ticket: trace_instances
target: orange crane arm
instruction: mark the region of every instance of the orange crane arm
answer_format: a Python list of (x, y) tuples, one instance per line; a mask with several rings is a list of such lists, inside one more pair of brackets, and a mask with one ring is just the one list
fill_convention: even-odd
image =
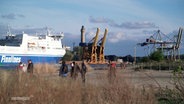
[(99, 33), (99, 28), (97, 28), (96, 36), (94, 37), (94, 41), (92, 46), (97, 46), (97, 42)]
[(101, 41), (100, 47), (104, 47), (106, 40), (106, 36), (108, 31), (109, 30), (105, 29), (104, 37), (102, 39), (102, 43)]
[(109, 30), (105, 29), (104, 37), (101, 39), (100, 48), (99, 52), (100, 50), (99, 54), (98, 58), (99, 56), (99, 63), (103, 63), (105, 61), (104, 52), (104, 48), (106, 39), (107, 31)]
[(91, 61), (92, 63), (96, 63), (97, 61), (97, 43), (99, 31), (99, 28), (97, 28), (96, 37), (95, 35), (94, 42), (92, 44), (91, 57)]

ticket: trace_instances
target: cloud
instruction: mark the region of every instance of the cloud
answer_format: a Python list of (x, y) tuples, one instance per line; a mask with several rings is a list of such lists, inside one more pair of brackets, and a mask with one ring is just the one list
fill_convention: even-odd
[(23, 28), (19, 29), (14, 29), (12, 30), (14, 34), (15, 33), (22, 33), (23, 32), (29, 34), (33, 34), (42, 35), (43, 33), (47, 33), (46, 32), (45, 28)]
[(124, 22), (119, 25), (119, 24), (115, 23), (109, 24), (113, 27), (123, 28), (130, 29), (137, 29), (150, 28), (159, 28), (153, 23), (148, 21), (145, 21), (141, 22)]
[(107, 18), (101, 17), (95, 18), (91, 16), (90, 15), (89, 20), (91, 23), (107, 23), (112, 22), (112, 20)]
[(101, 17), (95, 18), (91, 16), (90, 15), (89, 20), (91, 23), (105, 23), (112, 27), (124, 29), (138, 29), (153, 28), (158, 28), (158, 26), (157, 26), (153, 23), (148, 21), (134, 22), (123, 22), (120, 24), (119, 24), (115, 22), (114, 21), (114, 20), (106, 18)]
[(111, 33), (108, 33), (107, 37), (108, 41), (112, 43), (116, 43), (126, 39), (128, 37), (122, 32), (116, 32), (118, 33), (114, 32), (109, 32)]
[(145, 34), (153, 34), (157, 31), (155, 30), (142, 30), (142, 33)]
[[(24, 32), (28, 34), (36, 34), (37, 32), (38, 36), (40, 34), (46, 33), (46, 31), (45, 27), (40, 27), (42, 28), (36, 27), (31, 27), (33, 28), (25, 26), (24, 28), (13, 28), (10, 26), (9, 28), (12, 34), (18, 34)], [(8, 30), (8, 26), (9, 25), (5, 24), (0, 23), (0, 38), (1, 38), (6, 35), (6, 34)]]
[(12, 19), (10, 20), (16, 19), (20, 17), (20, 18), (24, 18), (25, 16), (21, 14), (10, 13), (8, 14), (2, 14), (1, 17), (5, 19)]
[(6, 33), (8, 30), (7, 26), (3, 25), (5, 24), (0, 24), (0, 38), (3, 38), (6, 34)]
[(8, 14), (1, 15), (2, 18), (7, 19), (15, 19), (16, 17), (16, 15), (12, 13)]
[(25, 18), (25, 15), (21, 14), (17, 14), (17, 17)]
[[(73, 39), (71, 40), (78, 40), (76, 39), (80, 40), (80, 39), (79, 35), (80, 37), (79, 33), (78, 35), (72, 33), (66, 32), (65, 34), (64, 32), (64, 37), (68, 38), (69, 40)], [(71, 42), (70, 40), (69, 42)]]

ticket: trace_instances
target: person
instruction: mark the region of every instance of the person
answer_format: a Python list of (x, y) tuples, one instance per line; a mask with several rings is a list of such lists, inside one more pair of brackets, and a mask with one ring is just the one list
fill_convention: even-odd
[(109, 65), (107, 66), (109, 66), (109, 70), (108, 74), (109, 80), (110, 83), (114, 81), (116, 77), (116, 63), (111, 61), (109, 61)]
[(74, 68), (75, 64), (74, 60), (71, 64), (71, 70), (70, 75), (71, 73), (71, 78), (75, 77), (74, 76)]
[(22, 79), (23, 68), (24, 66), (22, 62), (19, 62), (18, 66), (17, 67), (18, 80), (20, 82)]
[(17, 65), (17, 70), (18, 72), (23, 70), (23, 66), (24, 67), (22, 62), (19, 62), (18, 67)]
[(26, 64), (23, 64), (23, 70), (22, 68), (23, 72), (27, 72), (27, 69)]
[(79, 71), (80, 73), (80, 68), (78, 63), (75, 63), (74, 68), (74, 70), (72, 78), (75, 80), (77, 79), (78, 75)]
[(85, 77), (87, 69), (86, 65), (85, 64), (83, 60), (81, 66), (82, 70), (81, 68), (81, 73), (82, 81), (85, 82)]
[(62, 61), (62, 64), (59, 71), (59, 76), (66, 77), (67, 77), (68, 69), (68, 68), (65, 61)]
[(32, 61), (33, 60), (28, 60), (27, 72), (31, 74), (33, 74), (33, 66), (34, 68)]

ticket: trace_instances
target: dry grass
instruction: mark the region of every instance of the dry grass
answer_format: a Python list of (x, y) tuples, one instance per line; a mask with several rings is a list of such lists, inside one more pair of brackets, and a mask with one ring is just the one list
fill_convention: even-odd
[[(88, 73), (89, 71), (93, 71), (95, 69), (93, 68), (85, 61), (84, 62), (87, 68)], [(81, 65), (82, 61), (75, 61), (75, 63), (77, 63), (81, 69)], [(66, 64), (70, 64), (74, 61), (66, 61)], [(60, 61), (60, 63), (61, 63), (61, 62)]]
[(34, 73), (39, 74), (52, 73), (56, 73), (58, 71), (57, 67), (51, 64), (35, 64), (34, 67)]
[[(13, 71), (12, 72), (2, 71), (1, 70), (0, 85), (0, 103), (3, 104), (18, 104), (22, 103), (31, 104), (152, 104), (156, 103), (156, 100), (154, 96), (154, 92), (151, 88), (149, 89), (138, 89), (134, 87), (134, 86), (122, 79), (117, 77), (113, 82), (114, 83), (108, 83), (108, 80), (106, 76), (97, 76), (96, 79), (98, 82), (97, 81), (93, 82), (92, 80), (88, 79), (86, 83), (82, 83), (81, 79), (73, 80), (69, 78), (62, 78), (58, 76), (41, 76), (37, 75), (31, 76), (29, 74), (25, 73), (19, 73), (19, 74)], [(30, 98), (26, 100), (22, 99), (17, 100), (13, 100), (12, 97), (28, 98)], [(39, 71), (46, 68), (39, 66), (41, 67), (37, 67)], [(50, 72), (50, 71), (49, 67), (46, 72)], [(57, 69), (53, 69), (51, 70), (55, 70)]]

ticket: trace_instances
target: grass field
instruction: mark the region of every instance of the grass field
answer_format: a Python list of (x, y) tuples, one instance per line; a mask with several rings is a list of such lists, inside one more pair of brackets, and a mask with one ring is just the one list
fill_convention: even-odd
[(160, 92), (158, 96), (158, 91), (164, 90), (166, 86), (173, 89), (174, 85), (170, 82), (166, 83), (172, 79), (172, 73), (166, 71), (161, 73), (161, 72), (149, 70), (150, 71), (135, 71), (129, 67), (125, 69), (117, 69), (117, 76), (113, 81), (109, 82), (108, 74), (108, 70), (93, 70), (92, 68), (87, 72), (86, 79), (86, 83), (82, 83), (81, 79), (80, 74), (76, 80), (72, 80), (69, 75), (66, 79), (58, 76), (58, 69), (51, 65), (35, 65), (35, 72), (33, 76), (32, 76), (27, 73), (18, 73), (15, 71), (8, 71), (0, 70), (0, 104), (18, 104), (22, 103), (31, 104), (153, 104), (162, 103), (162, 101), (159, 101), (160, 96), (166, 92), (161, 93)]

